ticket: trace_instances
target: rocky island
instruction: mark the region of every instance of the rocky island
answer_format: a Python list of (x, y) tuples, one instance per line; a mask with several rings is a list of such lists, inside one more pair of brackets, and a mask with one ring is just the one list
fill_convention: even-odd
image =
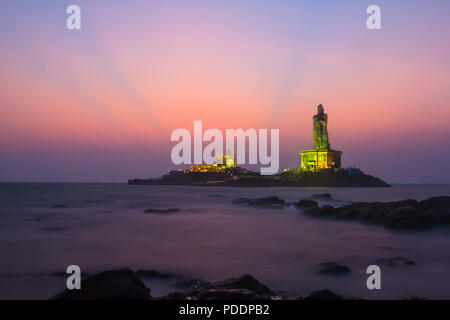
[(341, 168), (341, 151), (331, 149), (327, 129), (328, 117), (322, 105), (319, 105), (317, 113), (313, 118), (314, 150), (300, 151), (301, 163), (299, 168), (287, 169), (278, 174), (269, 176), (260, 174), (237, 166), (234, 156), (229, 153), (219, 156), (214, 164), (191, 165), (188, 170), (172, 170), (160, 178), (152, 179), (132, 179), (127, 182), (131, 185), (180, 185), (213, 186), (258, 187), (294, 186), (307, 187), (391, 187), (387, 183), (376, 177), (365, 174), (362, 170), (353, 167)]

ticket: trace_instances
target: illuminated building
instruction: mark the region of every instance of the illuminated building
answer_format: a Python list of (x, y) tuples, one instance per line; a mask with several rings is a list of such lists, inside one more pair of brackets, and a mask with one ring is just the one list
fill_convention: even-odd
[(209, 165), (205, 164), (197, 165), (191, 165), (189, 170), (186, 171), (188, 172), (222, 172), (228, 170), (226, 169), (235, 168), (236, 166), (236, 160), (234, 156), (229, 153), (227, 153), (217, 157), (217, 161), (213, 164)]
[(341, 159), (342, 151), (332, 150), (329, 143), (327, 126), (328, 118), (327, 114), (325, 113), (322, 105), (318, 105), (318, 113), (313, 118), (314, 149), (314, 150), (300, 151), (301, 161), (301, 171), (313, 171), (338, 169), (341, 168)]

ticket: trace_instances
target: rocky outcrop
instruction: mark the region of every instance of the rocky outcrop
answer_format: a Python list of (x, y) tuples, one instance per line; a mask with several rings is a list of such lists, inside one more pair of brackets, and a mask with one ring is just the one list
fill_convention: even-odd
[(341, 220), (359, 220), (359, 221), (383, 225), (389, 228), (409, 230), (419, 230), (428, 229), (440, 225), (450, 224), (450, 197), (441, 196), (428, 199), (422, 201), (412, 200), (408, 200), (389, 202), (360, 202), (338, 207), (326, 205), (321, 207), (313, 207), (302, 210), (305, 214), (316, 217), (328, 217)]
[(174, 299), (181, 300), (187, 299), (190, 300), (266, 300), (271, 299), (277, 296), (277, 294), (252, 276), (247, 274), (236, 278), (231, 278), (224, 281), (214, 282), (213, 283), (207, 282), (195, 286), (189, 291), (181, 293), (182, 292), (173, 293), (163, 297), (157, 298), (164, 300)]
[[(238, 198), (233, 201), (234, 204), (245, 205), (264, 208), (281, 209), (293, 205), (302, 211), (305, 214), (315, 217), (324, 217), (333, 218), (339, 220), (357, 220), (363, 222), (383, 225), (387, 228), (409, 230), (422, 230), (431, 228), (440, 225), (450, 225), (450, 197), (443, 196), (439, 197), (435, 197), (420, 201), (408, 199), (408, 200), (388, 202), (359, 202), (341, 206), (325, 205), (321, 206), (315, 201), (311, 199), (303, 199), (294, 203), (290, 203), (276, 196), (261, 198)], [(312, 196), (316, 199), (332, 199), (331, 194), (326, 193)]]
[(150, 299), (150, 290), (142, 281), (137, 274), (128, 268), (121, 269), (102, 272), (81, 281), (81, 289), (65, 290), (51, 298), (53, 300), (145, 300)]

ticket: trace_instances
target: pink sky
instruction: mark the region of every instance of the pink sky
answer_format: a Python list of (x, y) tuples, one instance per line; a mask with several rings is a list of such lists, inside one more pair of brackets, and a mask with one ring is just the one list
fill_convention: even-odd
[(410, 3), (406, 1), (378, 1), (382, 8), (383, 30), (369, 31), (365, 27), (367, 1), (351, 1), (341, 4), (330, 1), (327, 6), (305, 1), (255, 1), (244, 3), (237, 1), (195, 1), (191, 3), (175, 1), (169, 5), (163, 1), (138, 1), (132, 6), (121, 2), (79, 1), (83, 16), (82, 31), (65, 30), (65, 3), (57, 5), (49, 1), (34, 5), (21, 1), (6, 6), (2, 23), (0, 57), (2, 73), (0, 80), (0, 181), (124, 181), (128, 178), (158, 176), (170, 168), (170, 134), (176, 127), (192, 130), (193, 120), (202, 120), (205, 128), (280, 128), (281, 166), (294, 167), (299, 165), (298, 151), (312, 147), (312, 117), (321, 102), (329, 116), (329, 130), (332, 147), (343, 151), (343, 164), (357, 166), (390, 182), (406, 182), (449, 183), (450, 139), (450, 92), (449, 3), (444, 1)]

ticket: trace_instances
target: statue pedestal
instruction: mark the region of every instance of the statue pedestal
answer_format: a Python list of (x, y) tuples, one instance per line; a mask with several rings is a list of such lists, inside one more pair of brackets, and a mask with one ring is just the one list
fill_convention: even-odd
[(300, 152), (301, 160), (301, 171), (311, 171), (326, 170), (333, 169), (341, 167), (341, 157), (342, 153), (341, 151), (326, 149), (320, 150), (308, 150)]

